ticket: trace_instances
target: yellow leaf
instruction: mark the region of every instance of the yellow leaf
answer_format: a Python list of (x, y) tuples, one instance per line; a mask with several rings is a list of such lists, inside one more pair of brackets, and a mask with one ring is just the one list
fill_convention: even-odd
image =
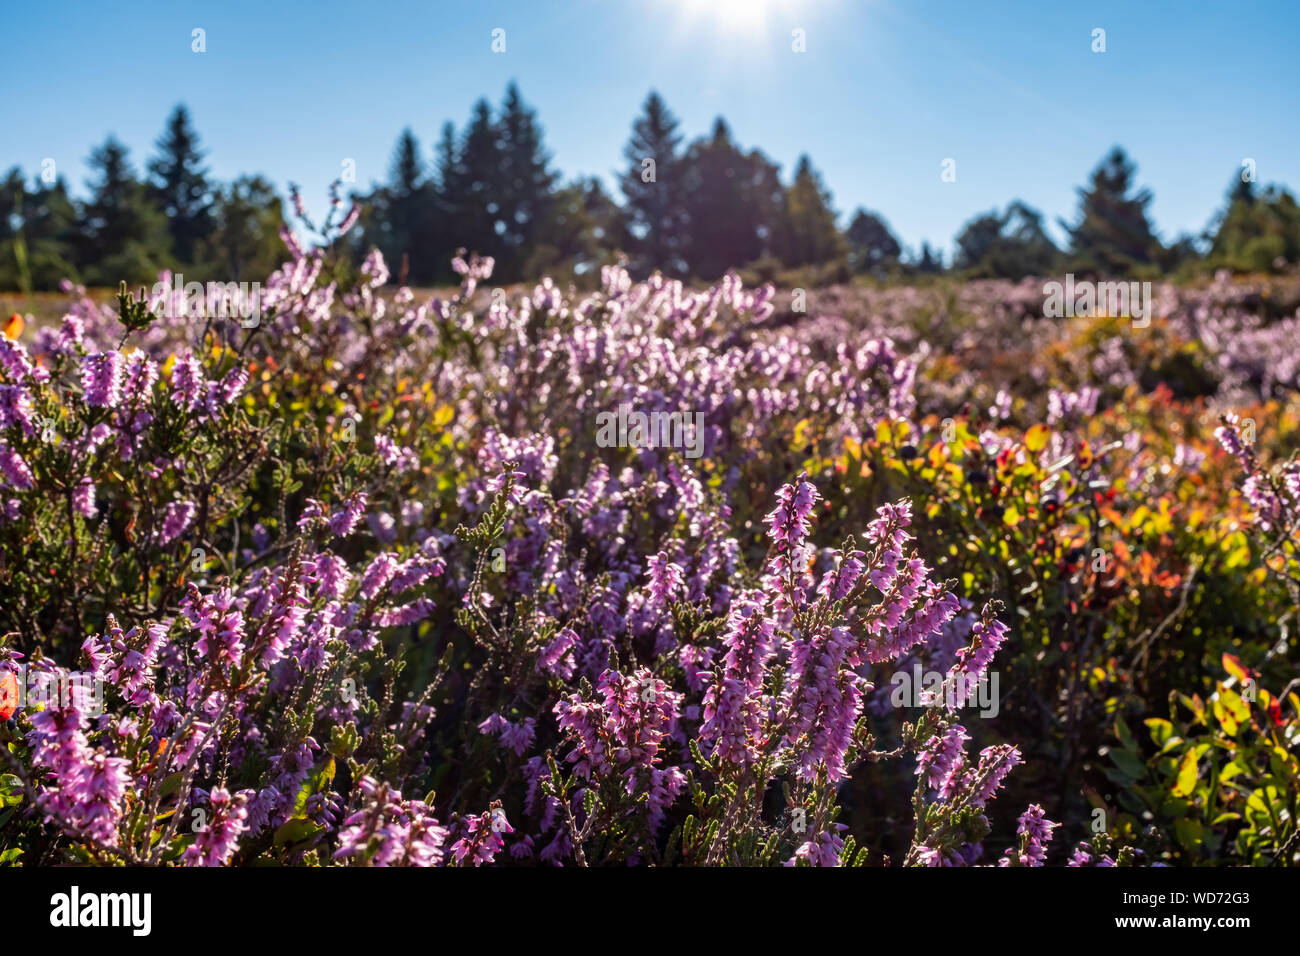
[(1031, 427), (1025, 434), (1025, 445), (1028, 450), (1035, 453), (1041, 451), (1046, 445), (1051, 432), (1045, 425), (1039, 424)]
[(1195, 787), (1198, 776), (1198, 764), (1195, 749), (1190, 747), (1182, 759), (1178, 772), (1177, 779), (1171, 792), (1175, 797), (1185, 797), (1190, 796)]
[(1248, 675), (1242, 666), (1240, 660), (1234, 655), (1224, 652), (1221, 659), (1224, 669), (1240, 683), (1244, 685)]

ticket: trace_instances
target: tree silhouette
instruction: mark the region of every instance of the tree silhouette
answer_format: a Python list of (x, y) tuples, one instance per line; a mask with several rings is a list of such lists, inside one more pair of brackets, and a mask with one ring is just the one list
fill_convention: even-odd
[(169, 264), (169, 240), (166, 220), (161, 212), (149, 203), (144, 185), (137, 180), (129, 162), (127, 149), (111, 135), (89, 158), (89, 164), (99, 177), (87, 182), (93, 193), (81, 209), (79, 255), (85, 280), (91, 284), (111, 286), (123, 280), (131, 283), (153, 281), (161, 268)]
[(893, 235), (884, 219), (875, 213), (859, 208), (846, 232), (850, 267), (854, 272), (870, 274), (883, 279), (898, 262), (902, 250), (897, 238)]
[(1028, 275), (1044, 276), (1056, 268), (1060, 253), (1043, 228), (1042, 214), (1018, 200), (1012, 202), (1001, 216), (995, 211), (978, 216), (967, 222), (956, 239), (957, 250), (954, 259), (954, 268), (965, 271), (973, 277), (1018, 279)]
[(184, 105), (177, 105), (169, 116), (163, 133), (156, 143), (159, 154), (149, 161), (149, 197), (166, 217), (173, 253), (181, 266), (193, 264), (196, 245), (211, 229), (211, 188), (207, 180), (207, 170), (201, 165), (203, 156), (199, 146), (199, 137), (192, 124), (188, 111)]
[(632, 235), (632, 268), (641, 275), (657, 269), (672, 275), (681, 275), (686, 267), (681, 255), (683, 243), (682, 229), (685, 222), (681, 159), (678, 150), (682, 138), (677, 132), (678, 122), (657, 92), (651, 91), (645, 102), (642, 115), (633, 122), (633, 134), (623, 150), (629, 165), (620, 182), (626, 205), (626, 213)]
[(729, 269), (752, 262), (770, 251), (773, 243), (772, 233), (784, 198), (777, 168), (759, 152), (744, 153), (733, 143), (726, 122), (720, 116), (715, 122), (712, 136), (692, 143), (683, 161), (684, 205), (686, 212), (684, 253), (692, 274), (704, 279), (716, 279)]
[(1062, 221), (1061, 225), (1069, 231), (1074, 268), (1078, 271), (1120, 276), (1158, 263), (1161, 248), (1147, 215), (1147, 209), (1153, 197), (1148, 189), (1134, 190), (1133, 180), (1136, 168), (1121, 148), (1115, 147), (1102, 161), (1091, 175), (1089, 185), (1079, 190), (1080, 206), (1078, 222), (1073, 227)]
[(783, 264), (789, 267), (824, 263), (834, 260), (844, 253), (845, 245), (837, 228), (829, 194), (807, 155), (799, 157), (793, 181), (783, 197), (782, 213), (773, 250)]

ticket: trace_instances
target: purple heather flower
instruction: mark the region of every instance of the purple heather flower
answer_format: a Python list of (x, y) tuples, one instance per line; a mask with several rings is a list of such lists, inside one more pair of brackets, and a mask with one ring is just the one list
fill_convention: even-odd
[(511, 722), (498, 713), (494, 713), (477, 725), (480, 733), (496, 735), (502, 747), (513, 751), (517, 756), (522, 756), (533, 742), (536, 722), (534, 718), (528, 717), (517, 723)]
[(681, 566), (673, 562), (666, 551), (660, 551), (649, 559), (648, 566), (649, 590), (656, 606), (664, 606), (676, 599), (683, 593), (685, 582), (685, 575)]
[(171, 375), (171, 400), (177, 405), (189, 411), (193, 411), (198, 408), (206, 393), (206, 384), (201, 364), (192, 354), (175, 360)]
[(498, 806), (491, 811), (477, 816), (471, 816), (465, 823), (465, 835), (451, 846), (451, 854), (457, 866), (471, 865), (475, 867), (492, 862), (504, 846), (504, 839), (501, 834), (514, 832), (503, 811)]
[(700, 739), (714, 743), (713, 755), (740, 765), (750, 765), (759, 758), (756, 748), (760, 742), (762, 722), (767, 709), (760, 693), (767, 673), (767, 663), (773, 653), (774, 624), (765, 614), (761, 592), (749, 591), (739, 596), (729, 617), (723, 643), (726, 650), (720, 682), (711, 685), (705, 695)]
[(158, 533), (157, 544), (163, 546), (173, 542), (188, 530), (197, 512), (196, 505), (192, 502), (170, 502), (164, 510), (161, 522), (161, 527)]
[(557, 632), (543, 649), (536, 664), (537, 670), (558, 676), (564, 680), (571, 679), (576, 665), (571, 651), (579, 641), (578, 635), (570, 628), (564, 627)]
[(115, 352), (97, 353), (87, 356), (83, 364), (81, 381), (86, 404), (94, 407), (115, 408), (123, 401), (124, 366), (122, 353)]
[(1046, 856), (1046, 847), (1052, 838), (1052, 830), (1060, 825), (1046, 819), (1043, 809), (1037, 805), (1030, 805), (1018, 821), (1019, 846), (1007, 849), (1005, 856), (999, 862), (999, 866), (1041, 866)]
[(76, 513), (86, 518), (93, 518), (97, 511), (95, 500), (95, 483), (88, 477), (83, 477), (74, 488), (72, 494), (73, 507)]
[(19, 490), (30, 490), (34, 485), (35, 481), (32, 471), (25, 460), (19, 453), (4, 442), (0, 440), (0, 480)]
[(798, 547), (810, 531), (809, 519), (816, 501), (819, 497), (816, 487), (807, 480), (806, 473), (801, 473), (793, 484), (784, 485), (777, 493), (778, 506), (763, 519), (769, 527), (769, 534), (779, 549)]
[(245, 808), (252, 791), (247, 790), (231, 795), (223, 788), (218, 787), (209, 792), (207, 810), (211, 818), (195, 829), (195, 841), (181, 854), (180, 863), (189, 866), (221, 866), (227, 864), (238, 848), (239, 839), (247, 827), (247, 812)]
[(346, 503), (329, 518), (329, 526), (331, 533), (338, 537), (346, 537), (352, 534), (365, 512), (367, 504), (367, 496), (365, 492), (357, 492), (350, 496)]

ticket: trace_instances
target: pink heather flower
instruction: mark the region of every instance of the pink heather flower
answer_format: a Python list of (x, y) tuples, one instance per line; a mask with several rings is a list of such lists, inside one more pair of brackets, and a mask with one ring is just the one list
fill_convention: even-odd
[(221, 405), (229, 405), (241, 394), (249, 379), (248, 371), (242, 367), (236, 367), (229, 370), (216, 387), (216, 398)]
[(194, 585), (190, 583), (188, 593), (181, 603), (181, 610), (201, 635), (194, 646), (199, 657), (211, 659), (220, 664), (238, 668), (243, 659), (244, 650), (245, 624), (242, 612), (236, 607), (233, 592), (228, 588), (221, 588), (210, 597), (201, 594)]
[(984, 782), (976, 789), (971, 801), (974, 806), (982, 807), (994, 796), (1011, 769), (1023, 762), (1018, 749), (1012, 745), (994, 745), (981, 751), (979, 763), (974, 773), (975, 777), (984, 777)]
[(1008, 849), (998, 865), (1003, 867), (1012, 866), (1042, 866), (1046, 855), (1046, 848), (1052, 837), (1052, 830), (1060, 825), (1046, 819), (1043, 809), (1037, 805), (1030, 805), (1019, 818), (1017, 832), (1020, 839), (1018, 847)]
[(536, 664), (536, 670), (557, 676), (564, 680), (569, 680), (572, 676), (576, 666), (572, 652), (580, 637), (570, 628), (565, 627), (560, 629), (542, 651)]
[(41, 383), (48, 381), (50, 377), (48, 370), (33, 363), (30, 359), (24, 345), (19, 341), (10, 339), (6, 336), (0, 336), (0, 365), (14, 384), (23, 384), (28, 382)]
[(247, 814), (246, 805), (252, 791), (244, 790), (232, 796), (223, 788), (214, 788), (208, 795), (208, 818), (201, 826), (195, 828), (195, 842), (181, 854), (181, 864), (188, 866), (222, 866), (229, 862), (238, 848), (239, 837), (247, 830)]
[(367, 280), (367, 284), (372, 288), (377, 288), (383, 285), (388, 281), (390, 274), (382, 254), (378, 248), (373, 248), (366, 257), (360, 268), (360, 272)]
[(682, 567), (670, 559), (666, 551), (661, 551), (649, 559), (648, 565), (649, 589), (656, 606), (663, 606), (675, 600), (683, 593), (685, 584), (685, 575)]
[[(843, 841), (838, 832), (823, 832), (801, 845), (784, 865), (788, 867), (802, 865), (822, 867), (834, 867), (839, 865), (839, 858), (844, 846)], [(846, 824), (832, 824), (832, 831), (841, 831), (847, 829)]]
[(841, 555), (839, 564), (833, 579), (830, 598), (834, 601), (840, 601), (847, 597), (859, 581), (866, 568), (863, 559), (865, 555), (860, 551), (854, 550)]
[(432, 600), (422, 597), (408, 603), (384, 610), (377, 616), (376, 623), (381, 627), (399, 627), (408, 626), (428, 618), (436, 606)]
[(444, 845), (449, 830), (439, 825), (429, 806), (422, 801), (403, 800), (400, 793), (366, 775), (360, 779), (357, 785), (365, 799), (364, 805), (345, 820), (339, 834), (339, 846), (334, 854), (334, 858), (353, 859), (374, 866), (406, 866), (429, 867), (441, 865), (444, 858)]
[(138, 350), (131, 353), (126, 360), (122, 393), (124, 401), (128, 404), (134, 406), (148, 401), (159, 374), (158, 365), (143, 352)]
[(347, 502), (331, 516), (328, 523), (331, 533), (338, 537), (346, 537), (352, 534), (365, 512), (367, 504), (367, 496), (365, 492), (357, 492), (350, 496)]
[(957, 652), (955, 661), (948, 673), (950, 680), (964, 680), (963, 687), (972, 687), (982, 679), (997, 650), (1002, 646), (1009, 628), (997, 619), (992, 607), (986, 604), (981, 615), (981, 619), (972, 625), (970, 644)]
[(1116, 867), (1116, 861), (1108, 855), (1104, 854), (1094, 856), (1094, 852), (1087, 842), (1080, 841), (1066, 865), (1070, 867), (1084, 867), (1088, 866), (1101, 867)]
[(910, 536), (904, 529), (911, 525), (911, 502), (905, 499), (895, 503), (882, 505), (877, 510), (877, 517), (868, 524), (866, 536), (872, 546), (897, 552), (901, 551)]
[(620, 773), (627, 793), (644, 793), (651, 830), (658, 828), (668, 808), (685, 786), (686, 778), (679, 767), (660, 768), (661, 749), (678, 714), (682, 695), (673, 691), (643, 667), (629, 676), (608, 669), (599, 676), (596, 689), (598, 700), (585, 700), (577, 693), (561, 699), (554, 708), (561, 731), (574, 748), (567, 757), (578, 776), (590, 780)]
[(819, 495), (814, 485), (807, 480), (806, 473), (801, 473), (793, 484), (784, 485), (777, 493), (778, 506), (763, 519), (769, 527), (769, 534), (779, 549), (793, 548), (801, 544), (810, 530), (809, 518)]
[(1223, 447), (1238, 460), (1243, 470), (1250, 472), (1254, 470), (1253, 454), (1243, 441), (1238, 428), (1240, 421), (1237, 415), (1233, 413), (1228, 413), (1223, 416), (1223, 424), (1214, 431), (1215, 436)]
[(1257, 473), (1249, 476), (1243, 484), (1242, 492), (1255, 514), (1255, 520), (1263, 530), (1268, 531), (1282, 519), (1283, 506), (1264, 475)]
[[(336, 238), (341, 237), (350, 231), (359, 219), (361, 212), (361, 208), (360, 204), (354, 202), (348, 213), (338, 226), (337, 234)], [(376, 284), (382, 285), (383, 281)]]
[(37, 433), (31, 394), (25, 386), (17, 385), (0, 385), (0, 431), (17, 426), (26, 438), (34, 437)]
[(785, 744), (795, 749), (798, 778), (810, 782), (823, 770), (833, 782), (846, 776), (845, 757), (852, 741), (852, 733), (862, 708), (862, 694), (866, 683), (853, 669), (860, 664), (859, 643), (847, 628), (835, 626), (815, 630), (796, 639), (791, 646), (788, 684), (784, 694), (784, 704), (793, 714), (786, 733)]
[(87, 356), (83, 363), (81, 380), (85, 404), (95, 407), (115, 408), (121, 403), (123, 395), (124, 375), (123, 358), (120, 352), (97, 353)]
[(522, 502), (528, 490), (527, 485), (527, 475), (521, 471), (503, 471), (487, 479), (485, 486), (485, 491), (488, 496), (494, 496), (506, 488), (507, 482), (509, 482), (509, 488), (507, 499), (511, 504), (518, 504)]
[(111, 848), (118, 845), (117, 827), (125, 806), (127, 789), (130, 785), (129, 760), (90, 750), (84, 731), (87, 727), (76, 695), (63, 706), (48, 705), (30, 715), (31, 729), (28, 736), (33, 748), (33, 762), (49, 771), (47, 781), (38, 795), (37, 808), (45, 820), (75, 837), (85, 835)]
[(479, 732), (497, 736), (502, 747), (513, 751), (518, 756), (522, 756), (533, 742), (536, 720), (530, 716), (518, 723), (512, 723), (497, 712), (478, 724)]
[(198, 408), (206, 393), (206, 384), (200, 361), (192, 355), (188, 355), (175, 361), (172, 371), (171, 384), (172, 388), (171, 399), (173, 403), (189, 411), (193, 411)]
[(965, 745), (970, 739), (964, 728), (958, 724), (946, 729), (942, 736), (932, 736), (923, 745), (917, 759), (916, 774), (927, 777), (927, 786), (939, 792), (942, 797), (949, 797), (954, 789), (954, 783), (965, 764)]
[(767, 673), (767, 664), (773, 653), (774, 623), (765, 616), (761, 592), (749, 591), (739, 596), (732, 609), (723, 641), (726, 651), (721, 681), (710, 686), (705, 696), (700, 738), (714, 743), (713, 755), (743, 766), (757, 761), (763, 717), (767, 709), (760, 693)]
[(160, 546), (169, 544), (177, 539), (188, 530), (197, 512), (196, 505), (191, 502), (170, 502), (164, 510), (157, 541)]
[(328, 600), (337, 600), (346, 592), (353, 577), (345, 561), (331, 553), (315, 557), (314, 568), (318, 592)]
[(400, 566), (396, 556), (390, 552), (381, 552), (372, 561), (363, 573), (358, 593), (361, 598), (367, 601), (373, 600), (387, 587), (399, 570)]
[[(115, 625), (102, 641), (111, 649), (104, 670), (105, 679), (120, 689), (124, 697), (134, 700), (140, 691), (153, 687), (154, 671), (161, 650), (166, 640), (168, 628), (160, 623), (152, 623), (143, 628), (135, 627), (124, 634)], [(96, 661), (96, 654), (90, 653), (92, 661)]]
[(495, 857), (504, 847), (504, 839), (501, 834), (514, 832), (502, 810), (498, 807), (477, 816), (470, 817), (466, 822), (466, 834), (452, 845), (451, 852), (457, 866), (472, 865), (476, 867), (493, 861)]
[(35, 480), (32, 472), (26, 461), (18, 452), (0, 440), (0, 480), (9, 485), (19, 490), (29, 490), (34, 486)]
[(86, 518), (93, 518), (97, 511), (95, 500), (96, 487), (90, 477), (83, 477), (74, 488), (72, 495), (73, 507), (75, 512)]

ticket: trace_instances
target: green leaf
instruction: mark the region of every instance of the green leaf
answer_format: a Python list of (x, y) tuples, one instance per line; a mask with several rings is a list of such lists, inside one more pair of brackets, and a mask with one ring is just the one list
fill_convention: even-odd
[(277, 846), (296, 844), (309, 839), (325, 831), (324, 826), (302, 817), (294, 817), (282, 824), (276, 831), (273, 842)]

